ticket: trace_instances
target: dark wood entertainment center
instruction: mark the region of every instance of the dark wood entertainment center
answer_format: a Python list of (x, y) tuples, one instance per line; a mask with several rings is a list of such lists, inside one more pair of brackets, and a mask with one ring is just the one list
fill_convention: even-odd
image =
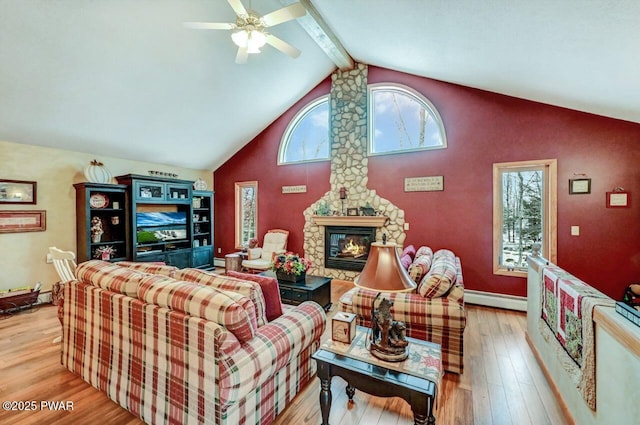
[[(108, 246), (115, 249), (115, 253), (105, 258), (111, 261), (124, 260), (146, 262), (161, 261), (180, 268), (192, 267), (206, 269), (213, 269), (213, 192), (193, 190), (193, 181), (132, 174), (115, 177), (119, 184), (76, 183), (77, 254), (80, 262), (95, 258), (101, 258), (100, 250)], [(103, 230), (100, 238), (91, 235), (92, 220), (100, 222)]]

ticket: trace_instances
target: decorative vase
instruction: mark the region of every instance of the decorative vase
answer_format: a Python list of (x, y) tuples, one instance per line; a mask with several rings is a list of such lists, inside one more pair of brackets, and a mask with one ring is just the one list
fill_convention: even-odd
[(97, 234), (92, 234), (91, 237), (93, 243), (97, 243), (101, 242), (101, 238), (102, 234), (95, 233)]
[(208, 186), (206, 182), (203, 179), (199, 178), (194, 182), (193, 187), (196, 190), (207, 190)]
[(276, 274), (277, 280), (289, 283), (295, 283), (304, 282), (306, 278), (306, 272), (302, 272), (302, 273), (298, 275), (292, 274), (288, 274), (282, 271), (278, 270), (277, 269)]
[(104, 165), (104, 164), (94, 159), (84, 170), (84, 175), (88, 182), (97, 183), (110, 183), (113, 177), (111, 173)]

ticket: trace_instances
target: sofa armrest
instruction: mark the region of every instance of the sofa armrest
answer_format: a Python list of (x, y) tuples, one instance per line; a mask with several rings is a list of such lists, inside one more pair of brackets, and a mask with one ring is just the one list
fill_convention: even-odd
[[(459, 328), (464, 329), (466, 322), (465, 314), (463, 306), (455, 300), (444, 297), (438, 298), (425, 298), (418, 294), (412, 293), (381, 293), (380, 298), (377, 302), (382, 298), (390, 299), (393, 303), (391, 310), (394, 320), (403, 321), (409, 327), (425, 328), (425, 326)], [(376, 292), (365, 290), (359, 288), (353, 293), (351, 310), (369, 324), (371, 317), (372, 303), (376, 296)]]
[(234, 353), (219, 360), (219, 381), (220, 399), (223, 404), (232, 401), (238, 400), (251, 390), (258, 387), (279, 370), (293, 360), (304, 350), (315, 341), (319, 341), (326, 325), (326, 315), (323, 309), (315, 302), (304, 302), (273, 321), (259, 328), (255, 336)]

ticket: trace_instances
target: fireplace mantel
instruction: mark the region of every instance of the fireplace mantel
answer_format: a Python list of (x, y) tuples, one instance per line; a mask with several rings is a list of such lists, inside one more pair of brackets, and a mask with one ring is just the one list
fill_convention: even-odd
[(313, 221), (316, 225), (323, 226), (346, 226), (369, 227), (380, 227), (384, 226), (389, 217), (383, 216), (323, 216), (313, 215)]

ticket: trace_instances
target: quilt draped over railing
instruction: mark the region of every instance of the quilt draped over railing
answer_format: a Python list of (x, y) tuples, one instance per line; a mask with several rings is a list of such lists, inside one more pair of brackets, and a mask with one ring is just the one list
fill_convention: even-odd
[(593, 317), (594, 307), (598, 305), (607, 306), (615, 306), (615, 301), (585, 283), (557, 266), (549, 265), (542, 270), (540, 286), (542, 291), (541, 298), (542, 307), (540, 325), (541, 334), (549, 344), (555, 344), (558, 358), (565, 369), (572, 378), (578, 390), (591, 410), (596, 410), (595, 353), (595, 337)]

